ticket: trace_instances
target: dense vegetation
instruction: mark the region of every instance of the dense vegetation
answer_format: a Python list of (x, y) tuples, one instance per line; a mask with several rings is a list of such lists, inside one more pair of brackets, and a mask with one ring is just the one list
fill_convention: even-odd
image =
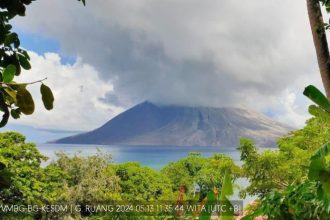
[(262, 196), (274, 189), (281, 189), (286, 188), (289, 184), (294, 182), (299, 183), (308, 177), (309, 159), (315, 151), (323, 144), (330, 141), (330, 137), (327, 130), (330, 129), (330, 125), (322, 118), (313, 118), (308, 120), (305, 128), (293, 132), (289, 135), (278, 140), (278, 150), (266, 150), (260, 153), (258, 153), (255, 146), (252, 141), (245, 139), (241, 139), (239, 150), (241, 151), (241, 158), (244, 163), (242, 167), (245, 178), (246, 177), (250, 180), (250, 184), (246, 189), (241, 192), (243, 197), (245, 194)]
[[(192, 200), (199, 202), (203, 200), (209, 192), (215, 189), (220, 189), (226, 172), (231, 171), (234, 180), (240, 175), (240, 168), (227, 156), (220, 154), (216, 154), (209, 158), (203, 158), (197, 153), (192, 153), (183, 159), (170, 164), (159, 171), (146, 167), (134, 162), (119, 164), (111, 163), (111, 155), (105, 155), (100, 152), (96, 155), (85, 157), (78, 155), (71, 157), (62, 152), (57, 153), (58, 159), (46, 166), (42, 166), (42, 162), (47, 160), (46, 156), (41, 155), (34, 144), (25, 142), (25, 137), (18, 133), (8, 132), (0, 134), (0, 159), (5, 165), (2, 171), (6, 174), (2, 176), (7, 182), (10, 177), (10, 182), (0, 190), (0, 213), (4, 216), (18, 218), (29, 217), (34, 219), (47, 218), (55, 218), (69, 216), (76, 218), (82, 216), (96, 217), (106, 215), (110, 218), (120, 215), (125, 215), (129, 213), (118, 213), (114, 216), (91, 211), (85, 206), (96, 204), (109, 204), (121, 202), (125, 204), (129, 201), (143, 203), (148, 203), (166, 202), (175, 204), (179, 201)], [(31, 213), (4, 211), (5, 205), (18, 205), (24, 207), (30, 205), (43, 206), (52, 204), (61, 205), (79, 206), (81, 210), (72, 212), (68, 210), (61, 212), (47, 212), (40, 210)], [(184, 198), (177, 199), (180, 194), (184, 195)], [(176, 210), (171, 213), (166, 213), (174, 215)], [(155, 211), (154, 215), (160, 214)], [(181, 192), (184, 187), (185, 191)]]
[[(164, 202), (170, 202), (174, 205), (185, 201), (193, 201), (197, 204), (207, 205), (222, 190), (225, 179), (231, 184), (240, 176), (249, 179), (249, 185), (239, 191), (242, 198), (249, 196), (257, 196), (255, 202), (246, 207), (246, 219), (251, 219), (260, 215), (266, 215), (270, 219), (329, 219), (328, 185), (330, 162), (328, 154), (329, 150), (324, 151), (320, 146), (329, 141), (330, 117), (320, 117), (321, 113), (326, 112), (320, 107), (315, 106), (310, 108), (316, 116), (308, 120), (304, 128), (293, 132), (278, 141), (278, 149), (259, 151), (251, 140), (241, 139), (239, 149), (243, 163), (240, 167), (228, 156), (221, 154), (215, 154), (208, 158), (202, 157), (200, 153), (192, 152), (185, 158), (169, 164), (159, 171), (143, 166), (136, 162), (130, 162), (122, 164), (115, 164), (111, 162), (111, 155), (100, 153), (86, 157), (78, 154), (71, 157), (62, 152), (57, 153), (58, 159), (45, 166), (41, 165), (48, 159), (39, 152), (34, 144), (25, 142), (25, 137), (18, 133), (12, 132), (0, 133), (0, 160), (3, 164), (0, 173), (2, 187), (0, 191), (0, 207), (7, 205), (21, 205), (25, 207), (29, 205), (43, 206), (52, 204), (78, 206), (79, 210), (46, 211), (42, 210), (26, 213), (0, 210), (6, 218), (29, 218), (33, 219), (52, 218), (66, 218), (70, 216), (74, 218), (86, 217), (94, 219), (141, 219), (140, 214), (133, 211), (127, 212), (110, 213), (103, 210), (92, 210), (86, 206), (94, 204), (127, 204), (127, 201), (143, 204), (160, 204)], [(170, 213), (163, 210), (155, 210), (147, 213), (158, 218), (201, 215), (201, 211), (186, 213), (173, 208)], [(324, 158), (320, 160), (320, 148)], [(209, 219), (210, 216), (202, 216), (202, 219)], [(234, 217), (226, 216), (228, 220)]]
[(274, 151), (265, 151), (261, 153), (257, 152), (255, 146), (249, 140), (242, 140), (240, 148), (241, 152), (241, 158), (244, 162), (243, 167), (243, 175), (250, 180), (250, 185), (241, 194), (258, 195), (258, 201), (249, 208), (250, 215), (246, 216), (245, 219), (253, 219), (257, 216), (264, 215), (271, 219), (330, 219), (330, 141), (330, 137), (329, 133), (330, 125), (330, 104), (326, 97), (317, 89), (313, 86), (308, 86), (303, 93), (318, 105), (309, 106), (309, 112), (316, 117), (309, 120), (304, 128), (300, 130), (292, 132), (292, 134), (280, 140), (278, 150)]

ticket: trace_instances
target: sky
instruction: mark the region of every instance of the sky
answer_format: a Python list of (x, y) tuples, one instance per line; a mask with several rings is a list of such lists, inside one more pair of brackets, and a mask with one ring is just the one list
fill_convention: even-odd
[(255, 0), (243, 1), (223, 0), (219, 1), (209, 0), (88, 0), (86, 7), (74, 0), (38, 0), (27, 8), (27, 16), (14, 19), (14, 26), (22, 40), (22, 46), (29, 50), (32, 60), (32, 70), (21, 74), (19, 80), (27, 82), (48, 77), (46, 83), (53, 89), (56, 100), (54, 110), (49, 112), (43, 109), (39, 93), (39, 87), (34, 85), (29, 86), (36, 100), (36, 113), (32, 116), (23, 116), (17, 123), (42, 128), (73, 130), (92, 130), (126, 109), (146, 100), (161, 104), (222, 107), (232, 106), (252, 109), (292, 126), (301, 127), (308, 117), (307, 108), (310, 102), (302, 95), (304, 88), (311, 83), (322, 88), (310, 29), (305, 2), (298, 0)]

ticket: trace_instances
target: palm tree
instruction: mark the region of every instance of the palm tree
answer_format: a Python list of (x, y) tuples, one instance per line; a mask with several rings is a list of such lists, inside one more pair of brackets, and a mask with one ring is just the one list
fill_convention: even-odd
[(308, 14), (312, 31), (313, 39), (317, 57), (320, 72), (324, 88), (327, 96), (330, 101), (330, 57), (326, 34), (324, 27), (324, 23), (319, 0), (306, 0), (307, 4)]

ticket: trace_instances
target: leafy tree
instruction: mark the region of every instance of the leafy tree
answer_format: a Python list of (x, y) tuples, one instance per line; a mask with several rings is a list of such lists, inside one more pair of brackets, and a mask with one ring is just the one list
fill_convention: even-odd
[(194, 185), (194, 179), (202, 168), (203, 166), (206, 162), (206, 158), (203, 158), (200, 153), (190, 153), (187, 157), (178, 161), (170, 163), (161, 170), (162, 173), (169, 177), (173, 185), (173, 191), (177, 191), (179, 190), (181, 186), (185, 186), (189, 191), (193, 191), (195, 186)]
[(273, 190), (265, 195), (260, 201), (256, 210), (251, 210), (253, 212), (243, 218), (245, 220), (252, 220), (261, 215), (266, 215), (268, 220), (279, 220), (302, 219), (329, 219), (329, 215), (324, 204), (322, 200), (318, 198), (317, 193), (317, 182), (305, 181), (300, 184), (295, 183), (291, 184), (286, 188), (283, 191)]
[(267, 150), (261, 153), (256, 153), (256, 148), (253, 142), (246, 139), (241, 139), (239, 149), (241, 152), (241, 158), (244, 162), (242, 166), (243, 170), (243, 174), (249, 181), (249, 186), (245, 189), (240, 192), (242, 197), (246, 197), (246, 194), (253, 195), (257, 195), (262, 196), (270, 191), (275, 188), (280, 188), (276, 182), (283, 182), (283, 178), (285, 178), (283, 174), (279, 172), (282, 161), (284, 162), (286, 159), (281, 157), (278, 151)]
[[(295, 181), (289, 183), (287, 187), (280, 189), (273, 186), (268, 188), (268, 191), (261, 196), (261, 201), (257, 209), (243, 219), (252, 219), (259, 215), (267, 215), (268, 219), (329, 219), (330, 211), (330, 143), (329, 139), (330, 113), (330, 103), (326, 97), (318, 89), (313, 86), (308, 86), (303, 93), (316, 104), (309, 107), (309, 112), (317, 118), (310, 120), (310, 122), (320, 122), (311, 127), (310, 123), (302, 130), (295, 132), (295, 135), (283, 139), (280, 143), (280, 149), (276, 155), (282, 155), (287, 157), (286, 161), (282, 161), (271, 170), (277, 170), (282, 167), (281, 163), (288, 164), (287, 170), (296, 172), (297, 174)], [(260, 179), (253, 179), (254, 175), (249, 175), (252, 182), (250, 186), (253, 185), (257, 188), (259, 183), (264, 184)], [(305, 166), (298, 162), (298, 168), (296, 162), (300, 156), (305, 162)], [(305, 152), (301, 154), (295, 154), (296, 150)], [(267, 171), (263, 171), (260, 173), (267, 173)], [(258, 162), (260, 155), (257, 155)], [(246, 161), (244, 165), (248, 165)], [(281, 172), (285, 176), (285, 172)], [(320, 143), (324, 146), (319, 145)]]
[(121, 196), (120, 191), (119, 179), (116, 175), (115, 170), (112, 166), (108, 166), (111, 160), (111, 156), (106, 154), (102, 156), (101, 152), (95, 155), (86, 157), (81, 156), (78, 154), (71, 157), (62, 152), (57, 153), (58, 159), (57, 161), (50, 164), (47, 168), (54, 171), (59, 170), (65, 174), (62, 181), (54, 179), (55, 183), (62, 183), (62, 188), (57, 195), (56, 203), (61, 204), (68, 204), (79, 205), (83, 208), (81, 214), (85, 215), (89, 215), (92, 213), (85, 212), (84, 208), (86, 204), (90, 205), (99, 204), (106, 204), (113, 201), (120, 200)]
[[(137, 163), (133, 162), (122, 164), (112, 164), (110, 155), (99, 153), (92, 156), (84, 157), (79, 154), (69, 156), (62, 152), (57, 153), (58, 159), (45, 167), (40, 166), (42, 162), (47, 160), (32, 143), (26, 143), (23, 135), (13, 132), (0, 133), (0, 159), (5, 162), (3, 167), (12, 178), (10, 188), (0, 188), (0, 205), (37, 205), (41, 207), (45, 205), (77, 205), (81, 206), (81, 211), (72, 213), (70, 211), (57, 213), (49, 213), (41, 211), (34, 213), (1, 213), (1, 217), (8, 219), (57, 219), (90, 217), (97, 219), (143, 219), (140, 213), (133, 212), (129, 213), (112, 213), (100, 212), (94, 213), (87, 209), (87, 205), (103, 205), (133, 202), (148, 203), (163, 203), (174, 205), (180, 201), (187, 201), (187, 197), (180, 197), (181, 193), (185, 194), (186, 190), (180, 191), (173, 186), (174, 168), (180, 168), (188, 177), (186, 184), (191, 186), (197, 183), (204, 187), (206, 193), (200, 202), (211, 201), (212, 191), (215, 199), (225, 203), (231, 207), (227, 197), (232, 194), (232, 183), (240, 170), (229, 157), (221, 154), (216, 154), (209, 158), (202, 158), (199, 153), (191, 153), (188, 157), (169, 166), (168, 172), (160, 172), (147, 167), (143, 167)], [(231, 219), (231, 212), (226, 212), (222, 219)], [(189, 212), (184, 214), (191, 218), (196, 214)], [(204, 213), (201, 219), (208, 219), (209, 213)], [(168, 215), (175, 216), (175, 210), (171, 213), (162, 213)], [(165, 219), (159, 216), (151, 219)], [(155, 211), (155, 216), (162, 214)]]
[(168, 177), (163, 174), (156, 171), (150, 168), (141, 166), (135, 162), (130, 162), (122, 164), (115, 165), (116, 174), (120, 179), (119, 184), (121, 188), (121, 196), (124, 201), (174, 201), (174, 195), (172, 192), (172, 186), (170, 181)]
[(235, 163), (231, 158), (223, 154), (215, 154), (210, 157), (206, 159), (206, 161), (200, 170), (195, 176), (194, 181), (197, 184), (205, 190), (211, 190), (215, 187), (218, 188), (222, 188), (223, 181), (225, 174), (229, 172), (232, 179), (231, 180), (233, 181), (238, 177), (241, 175), (241, 170)]
[[(19, 83), (14, 81), (15, 76), (17, 76), (21, 74), (22, 69), (29, 70), (31, 69), (30, 58), (26, 50), (20, 47), (20, 40), (17, 33), (13, 32), (12, 29), (11, 20), (17, 16), (25, 16), (26, 7), (35, 0), (2, 0), (0, 3), (0, 76), (0, 109), (3, 113), (0, 123), (0, 128), (6, 125), (9, 119), (10, 115), (15, 119), (19, 119), (21, 114), (29, 115), (33, 113), (35, 108), (33, 99), (26, 86), (36, 83), (41, 83), (40, 91), (42, 96), (42, 100), (46, 109), (50, 111), (53, 107), (54, 97), (50, 88), (43, 83), (44, 79), (35, 82), (23, 83)], [(84, 5), (86, 0), (77, 0), (82, 1)]]
[(234, 180), (241, 175), (241, 170), (234, 162), (231, 158), (225, 155), (221, 154), (216, 154), (208, 158), (203, 158), (200, 153), (190, 153), (187, 157), (178, 161), (171, 163), (160, 171), (170, 178), (173, 186), (173, 191), (178, 191), (181, 187), (185, 187), (188, 191), (188, 199), (196, 199), (202, 200), (206, 196), (208, 192), (212, 191), (214, 187), (218, 188), (222, 188), (222, 181), (224, 176), (227, 171), (231, 173), (232, 180)]
[(201, 203), (201, 205), (205, 205), (206, 209), (207, 210), (211, 210), (214, 205), (221, 205), (222, 209), (218, 212), (213, 212), (202, 210), (202, 211), (199, 215), (199, 219), (204, 220), (208, 220), (213, 219), (212, 216), (216, 215), (220, 218), (217, 219), (224, 220), (233, 220), (234, 218), (234, 208), (229, 199), (230, 196), (233, 195), (234, 190), (232, 180), (233, 179), (231, 176), (229, 170), (225, 171), (225, 172), (221, 182), (222, 184), (221, 189), (219, 192), (219, 188), (215, 187), (207, 193), (206, 197), (205, 197)]
[[(309, 174), (308, 176), (311, 181), (315, 181), (319, 183), (318, 188), (318, 193), (319, 197), (323, 199), (324, 204), (328, 207), (327, 211), (330, 213), (330, 156), (330, 140), (322, 146), (312, 155), (311, 160), (309, 167)], [(306, 87), (304, 91), (304, 95), (311, 99), (317, 105), (311, 105), (309, 108), (309, 112), (314, 116), (323, 118), (330, 126), (330, 103), (326, 97), (316, 88), (310, 85), (310, 86)]]
[(12, 132), (8, 133), (0, 133), (0, 157), (7, 167), (9, 172), (16, 174), (12, 176), (12, 184), (9, 189), (5, 189), (1, 191), (0, 196), (1, 200), (5, 203), (19, 204), (23, 202), (24, 204), (40, 203), (43, 198), (43, 193), (40, 187), (41, 182), (39, 180), (42, 175), (42, 171), (40, 168), (40, 163), (48, 158), (40, 154), (35, 145), (30, 143), (25, 143), (25, 137), (17, 133)]
[[(63, 172), (60, 170), (56, 170), (48, 168), (42, 168), (41, 163), (48, 159), (40, 153), (34, 144), (25, 142), (25, 137), (19, 133), (11, 132), (4, 133), (0, 133), (0, 158), (6, 166), (7, 173), (10, 173), (11, 181), (9, 188), (0, 188), (0, 204), (27, 205), (36, 205), (51, 204), (56, 201), (63, 183)], [(34, 214), (40, 216), (42, 213), (36, 213)]]
[(241, 191), (241, 194), (244, 198), (245, 194), (262, 196), (274, 189), (282, 190), (292, 183), (296, 181), (300, 182), (307, 178), (309, 166), (308, 162), (313, 153), (324, 143), (330, 140), (328, 133), (330, 125), (327, 121), (320, 117), (316, 117), (307, 121), (306, 126), (302, 129), (291, 132), (288, 136), (278, 139), (278, 149), (274, 150), (266, 150), (262, 152), (258, 152), (254, 144), (251, 140), (241, 139), (239, 149), (241, 153), (241, 160), (244, 162), (242, 166), (243, 170), (243, 174), (249, 181), (249, 185), (246, 189)]

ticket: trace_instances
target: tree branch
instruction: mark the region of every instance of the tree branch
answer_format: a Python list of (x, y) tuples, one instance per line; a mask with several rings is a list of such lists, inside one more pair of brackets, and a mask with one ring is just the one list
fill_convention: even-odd
[(15, 85), (29, 85), (37, 83), (41, 83), (46, 80), (48, 79), (48, 77), (44, 77), (46, 78), (39, 80), (27, 83), (8, 83), (0, 82), (0, 85), (6, 85), (10, 86)]

